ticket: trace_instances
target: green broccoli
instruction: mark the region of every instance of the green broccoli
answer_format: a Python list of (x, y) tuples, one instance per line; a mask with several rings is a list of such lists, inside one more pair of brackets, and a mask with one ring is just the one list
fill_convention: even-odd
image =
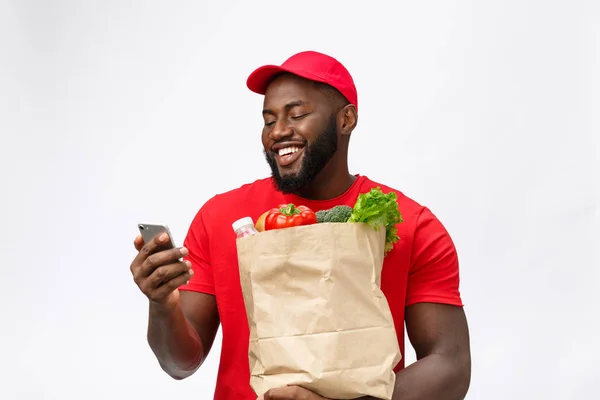
[(315, 213), (317, 219), (317, 223), (329, 222), (326, 220), (329, 215), (329, 210), (320, 210)]
[(347, 222), (351, 215), (354, 208), (344, 205), (337, 205), (330, 209), (318, 211), (315, 213), (317, 218), (317, 222), (320, 223), (330, 222), (335, 223), (340, 223)]

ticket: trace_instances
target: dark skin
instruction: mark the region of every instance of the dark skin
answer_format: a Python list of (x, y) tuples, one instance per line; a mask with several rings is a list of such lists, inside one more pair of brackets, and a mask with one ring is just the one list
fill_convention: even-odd
[[(176, 379), (183, 379), (193, 374), (203, 363), (212, 347), (219, 324), (219, 316), (214, 296), (193, 292), (179, 292), (176, 288), (191, 278), (190, 264), (177, 261), (188, 252), (183, 248), (163, 250), (168, 238), (157, 238), (146, 244), (139, 235), (133, 244), (139, 253), (131, 264), (131, 271), (137, 285), (149, 300), (148, 342), (164, 371)], [(311, 183), (298, 191), (299, 196), (312, 199), (327, 199), (335, 197), (346, 191), (355, 179), (349, 172), (347, 158), (350, 135), (358, 121), (356, 108), (318, 89), (309, 81), (290, 75), (282, 75), (271, 82), (265, 95), (263, 116), (266, 123), (261, 137), (266, 152), (273, 151), (273, 145), (285, 142), (311, 144), (334, 117), (338, 138), (338, 147), (336, 152)], [(416, 362), (397, 373), (393, 400), (459, 400), (465, 397), (470, 384), (471, 362), (468, 326), (463, 308), (443, 304), (421, 303), (406, 307), (406, 329), (417, 356)], [(296, 385), (269, 390), (258, 400), (329, 400)], [(278, 166), (281, 177), (297, 175), (302, 167), (302, 156), (290, 166)]]
[(130, 267), (135, 282), (149, 300), (149, 316), (147, 338), (150, 346), (163, 370), (175, 379), (183, 379), (193, 374), (201, 365), (206, 358), (213, 344), (220, 323), (215, 297), (208, 294), (176, 290), (194, 275), (189, 262), (177, 261), (189, 253), (184, 247), (164, 251), (164, 245), (169, 241), (166, 235), (157, 237), (146, 244), (139, 235), (133, 243), (138, 253)]
[[(262, 142), (266, 151), (272, 151), (274, 145), (284, 143), (301, 143), (304, 139), (310, 144), (316, 140), (316, 136), (326, 128), (332, 115), (335, 115), (338, 138), (338, 149), (330, 160), (316, 177), (311, 184), (301, 189), (297, 194), (307, 199), (320, 200), (334, 198), (346, 191), (354, 181), (355, 177), (349, 173), (348, 162), (348, 147), (350, 136), (358, 121), (357, 109), (352, 105), (343, 106), (343, 100), (333, 98), (329, 93), (317, 89), (313, 83), (289, 74), (284, 74), (273, 80), (269, 86), (264, 98), (263, 117), (265, 124), (262, 134)], [(290, 166), (279, 167), (279, 171), (283, 176), (297, 174), (302, 166), (301, 159)]]

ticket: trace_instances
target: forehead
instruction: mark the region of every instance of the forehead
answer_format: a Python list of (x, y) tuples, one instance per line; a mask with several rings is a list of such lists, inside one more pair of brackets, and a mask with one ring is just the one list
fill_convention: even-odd
[(264, 99), (264, 104), (266, 108), (280, 107), (288, 103), (298, 101), (308, 102), (312, 104), (323, 102), (323, 97), (311, 81), (289, 74), (284, 74), (275, 78), (269, 85), (266, 91)]

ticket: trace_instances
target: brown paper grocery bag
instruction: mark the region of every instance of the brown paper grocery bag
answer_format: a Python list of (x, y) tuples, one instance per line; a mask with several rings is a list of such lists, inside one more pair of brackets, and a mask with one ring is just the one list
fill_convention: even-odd
[(351, 399), (369, 395), (379, 399), (391, 400), (395, 379), (393, 369), (401, 359), (400, 351), (391, 313), (386, 299), (379, 286), (384, 254), (385, 229), (375, 230), (365, 223), (319, 223), (311, 225), (267, 231), (237, 240), (237, 247), (242, 288), (250, 329), (249, 359), (251, 376), (250, 385), (259, 396), (272, 388), (290, 385), (298, 385), (331, 399)]

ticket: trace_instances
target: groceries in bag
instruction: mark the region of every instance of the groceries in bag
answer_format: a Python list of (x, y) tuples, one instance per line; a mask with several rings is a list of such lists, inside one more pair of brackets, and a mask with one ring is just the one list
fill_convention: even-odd
[(386, 228), (386, 242), (385, 251), (386, 255), (393, 247), (394, 243), (399, 240), (396, 225), (404, 221), (398, 208), (397, 195), (392, 191), (385, 195), (379, 187), (371, 189), (368, 193), (360, 193), (354, 206), (337, 205), (329, 209), (315, 212), (304, 205), (296, 206), (292, 204), (282, 204), (262, 214), (258, 219), (255, 227), (258, 232), (319, 223), (331, 223), (362, 222), (367, 224), (376, 230)]
[(236, 238), (241, 238), (253, 235), (259, 233), (256, 229), (253, 221), (251, 217), (245, 217), (236, 221), (231, 225), (236, 235)]
[[(257, 221), (255, 234), (237, 239), (241, 284), (250, 330), (250, 339), (248, 356), (251, 376), (250, 385), (259, 396), (269, 389), (289, 385), (300, 385), (326, 398), (343, 399), (371, 396), (380, 399), (391, 399), (395, 378), (393, 369), (401, 359), (394, 323), (387, 301), (380, 288), (381, 271), (384, 257), (398, 239), (396, 225), (402, 221), (394, 193), (385, 194), (378, 188), (359, 195), (354, 207), (340, 206), (314, 213), (301, 205), (282, 205), (267, 211)], [(292, 217), (302, 213), (302, 217), (293, 222)]]

